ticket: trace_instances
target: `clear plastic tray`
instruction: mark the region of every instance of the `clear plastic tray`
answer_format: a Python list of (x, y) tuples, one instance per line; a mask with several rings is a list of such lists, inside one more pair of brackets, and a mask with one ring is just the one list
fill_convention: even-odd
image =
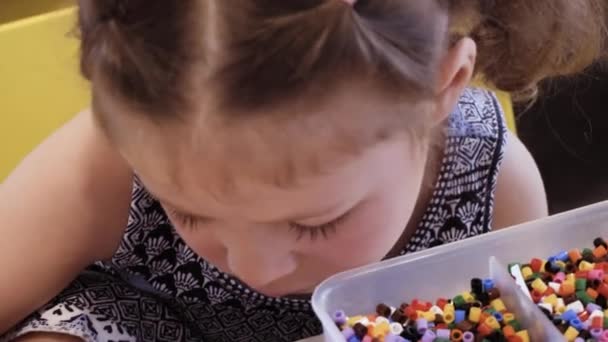
[(530, 331), (532, 341), (563, 341), (560, 333), (524, 295), (510, 278), (504, 265), (513, 261), (525, 262), (534, 257), (546, 257), (559, 251), (590, 246), (594, 238), (608, 235), (608, 201), (530, 223), (393, 259), (335, 275), (318, 286), (313, 295), (312, 304), (315, 312), (323, 324), (325, 341), (345, 341), (330, 317), (338, 308), (354, 314), (373, 312), (379, 302), (393, 304), (416, 298), (428, 300), (457, 294), (469, 288), (471, 278), (491, 276), (497, 279), (507, 305)]

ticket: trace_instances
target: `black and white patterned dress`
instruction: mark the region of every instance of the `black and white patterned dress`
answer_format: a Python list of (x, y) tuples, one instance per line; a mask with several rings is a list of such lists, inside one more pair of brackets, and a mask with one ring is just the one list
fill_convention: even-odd
[[(68, 333), (90, 341), (204, 341), (208, 342), (261, 341), (293, 341), (321, 333), (321, 326), (315, 318), (308, 300), (267, 297), (254, 291), (199, 257), (180, 239), (160, 206), (137, 180), (134, 185), (130, 215), (126, 232), (118, 250), (111, 260), (97, 263), (84, 272), (66, 289), (50, 303), (27, 319), (0, 341), (6, 341), (29, 332), (47, 331)], [(449, 119), (447, 126), (447, 141), (445, 155), (431, 201), (415, 233), (402, 254), (416, 251), (485, 233), (490, 230), (493, 206), (493, 197), (499, 166), (505, 146), (506, 130), (501, 110), (493, 93), (477, 89), (467, 89)]]

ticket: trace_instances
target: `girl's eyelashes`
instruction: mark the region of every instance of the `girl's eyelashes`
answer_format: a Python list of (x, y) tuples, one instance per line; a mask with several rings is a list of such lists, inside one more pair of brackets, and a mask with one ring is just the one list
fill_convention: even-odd
[(326, 240), (329, 239), (330, 234), (335, 233), (337, 227), (345, 221), (349, 217), (350, 212), (348, 212), (343, 215), (332, 221), (320, 225), (314, 226), (310, 226), (292, 222), (289, 223), (290, 229), (291, 231), (295, 232), (297, 236), (297, 240), (301, 240), (305, 235), (308, 235), (311, 241), (315, 241), (320, 235)]
[(170, 217), (180, 226), (184, 228), (191, 229), (195, 229), (197, 225), (200, 221), (200, 219), (188, 214), (180, 213), (179, 211), (172, 209), (168, 208), (167, 211)]
[[(300, 240), (307, 234), (311, 241), (315, 241), (320, 236), (325, 240), (329, 239), (330, 235), (335, 232), (338, 226), (348, 219), (350, 212), (348, 212), (329, 222), (319, 225), (314, 226), (306, 225), (294, 222), (289, 222), (290, 231), (295, 232), (297, 236), (296, 239)], [(185, 214), (171, 208), (166, 208), (168, 216), (177, 224), (181, 227), (186, 229), (193, 230), (204, 220), (189, 214)]]

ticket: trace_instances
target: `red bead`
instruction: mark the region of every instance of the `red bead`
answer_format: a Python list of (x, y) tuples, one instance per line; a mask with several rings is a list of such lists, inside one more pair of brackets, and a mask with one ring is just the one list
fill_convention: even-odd
[(603, 318), (599, 316), (597, 316), (592, 319), (591, 327), (594, 328), (603, 328)]
[(444, 310), (445, 306), (448, 302), (448, 300), (443, 298), (439, 298), (436, 303), (437, 306), (442, 310)]
[(540, 272), (543, 264), (543, 261), (539, 259), (535, 258), (531, 260), (530, 265), (530, 266), (534, 273)]
[(597, 292), (603, 296), (603, 297), (608, 298), (608, 284), (604, 283), (603, 283), (597, 288)]
[(575, 277), (581, 279), (587, 279), (588, 272), (586, 271), (578, 271), (575, 273)]

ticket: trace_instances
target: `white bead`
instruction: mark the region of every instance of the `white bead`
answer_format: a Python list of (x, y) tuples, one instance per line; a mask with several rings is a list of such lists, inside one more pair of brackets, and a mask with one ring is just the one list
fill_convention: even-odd
[(549, 281), (548, 286), (553, 289), (555, 293), (559, 293), (560, 292), (561, 284), (559, 283), (554, 282), (550, 282)]
[(375, 321), (376, 324), (378, 325), (382, 323), (386, 323), (388, 324), (391, 322), (388, 319), (382, 316), (378, 316)]
[(603, 319), (604, 315), (604, 312), (600, 310), (596, 310), (592, 312), (589, 317), (590, 320), (595, 317), (602, 317)]
[(567, 310), (573, 310), (577, 315), (585, 310), (583, 305), (581, 301), (576, 301), (572, 303), (571, 302), (568, 306), (567, 304)]
[(556, 307), (555, 305), (556, 309), (557, 309), (561, 308), (565, 306), (565, 302), (564, 302), (563, 298), (558, 298), (557, 300)]
[(398, 336), (402, 333), (404, 329), (402, 325), (398, 323), (391, 323), (390, 325), (390, 329), (391, 333)]
[(429, 311), (435, 314), (435, 315), (439, 315), (443, 316), (444, 313), (442, 309), (439, 307), (435, 305), (431, 307)]

